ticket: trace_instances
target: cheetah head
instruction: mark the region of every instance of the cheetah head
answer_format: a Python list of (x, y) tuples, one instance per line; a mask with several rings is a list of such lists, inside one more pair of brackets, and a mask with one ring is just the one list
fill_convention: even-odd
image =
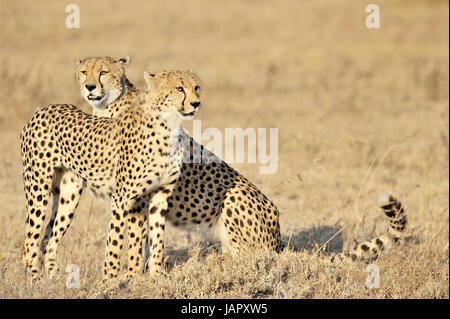
[(130, 57), (127, 56), (118, 60), (108, 57), (91, 57), (81, 60), (76, 61), (76, 78), (79, 84), (81, 94), (94, 109), (103, 109), (117, 99), (123, 92), (126, 83), (125, 70), (130, 65)]
[(200, 94), (200, 81), (196, 74), (191, 71), (163, 71), (156, 74), (150, 74), (144, 71), (144, 78), (147, 84), (146, 99), (147, 104), (150, 104), (156, 112), (163, 112), (173, 114), (184, 120), (189, 120), (193, 119), (194, 114), (199, 111), (201, 107)]

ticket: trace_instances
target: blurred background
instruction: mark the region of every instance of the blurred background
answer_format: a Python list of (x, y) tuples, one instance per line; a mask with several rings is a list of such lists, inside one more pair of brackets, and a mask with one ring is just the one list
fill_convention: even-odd
[[(4, 253), (3, 260), (17, 256), (22, 239), (25, 202), (23, 192), (18, 138), (21, 129), (38, 106), (50, 103), (74, 103), (89, 112), (86, 103), (81, 99), (74, 75), (74, 61), (83, 57), (106, 55), (118, 58), (128, 54), (133, 58), (127, 77), (139, 87), (144, 88), (143, 70), (154, 71), (165, 69), (194, 69), (204, 82), (202, 91), (204, 106), (197, 118), (202, 121), (202, 128), (217, 127), (223, 132), (225, 128), (278, 128), (279, 140), (278, 171), (271, 175), (259, 175), (259, 164), (231, 164), (260, 188), (280, 209), (283, 238), (302, 248), (314, 243), (323, 243), (345, 224), (345, 239), (361, 239), (385, 229), (382, 217), (375, 205), (380, 191), (388, 190), (409, 204), (411, 230), (433, 238), (443, 223), (448, 225), (449, 161), (449, 32), (448, 1), (390, 0), (355, 1), (351, 0), (210, 1), (206, 0), (174, 1), (12, 1), (0, 0), (0, 193), (1, 245), (11, 247), (11, 251)], [(81, 252), (93, 259), (97, 251), (103, 252), (105, 232), (109, 216), (107, 206), (84, 194), (82, 205), (65, 239), (64, 262)], [(189, 246), (193, 235), (169, 229), (168, 250)], [(367, 29), (365, 8), (371, 2), (380, 6), (380, 29)], [(66, 29), (66, 5), (76, 3), (80, 9), (80, 29)], [(439, 239), (448, 245), (448, 228)], [(341, 246), (343, 239), (330, 242), (330, 248)]]

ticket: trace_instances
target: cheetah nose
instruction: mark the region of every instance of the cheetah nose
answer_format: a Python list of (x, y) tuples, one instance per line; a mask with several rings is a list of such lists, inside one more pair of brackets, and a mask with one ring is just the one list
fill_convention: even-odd
[(86, 89), (88, 89), (90, 91), (94, 90), (96, 87), (96, 85), (87, 84), (86, 86), (85, 84)]
[(199, 107), (201, 103), (198, 101), (194, 102), (189, 103), (195, 108), (198, 108)]

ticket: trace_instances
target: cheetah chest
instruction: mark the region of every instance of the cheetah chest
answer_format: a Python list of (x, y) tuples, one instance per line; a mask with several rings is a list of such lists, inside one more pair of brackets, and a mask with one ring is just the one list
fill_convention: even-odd
[(157, 156), (153, 158), (154, 162), (146, 167), (148, 174), (155, 176), (154, 185), (155, 187), (170, 183), (177, 179), (179, 175), (181, 167), (183, 156), (184, 149), (182, 144), (179, 138), (179, 130), (175, 130), (166, 140), (167, 142), (162, 143), (162, 147), (157, 150)]

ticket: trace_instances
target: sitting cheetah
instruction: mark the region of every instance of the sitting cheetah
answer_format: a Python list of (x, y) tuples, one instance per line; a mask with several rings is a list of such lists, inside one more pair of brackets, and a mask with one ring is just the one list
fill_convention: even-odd
[[(184, 160), (181, 169), (181, 173), (176, 187), (172, 195), (168, 200), (168, 210), (166, 219), (176, 226), (191, 230), (196, 228), (213, 238), (221, 242), (222, 251), (236, 253), (241, 250), (252, 248), (269, 249), (279, 252), (283, 247), (281, 240), (278, 208), (259, 189), (244, 177), (193, 139), (184, 129), (181, 136), (189, 145), (186, 154), (190, 158)], [(390, 201), (396, 205), (394, 210), (384, 209), (391, 206), (381, 206), (389, 222), (388, 234), (360, 244), (349, 251), (333, 256), (339, 259), (350, 260), (360, 259), (377, 258), (381, 250), (391, 247), (390, 243), (398, 240), (403, 233), (406, 222), (406, 215), (399, 201), (391, 196)], [(113, 103), (104, 107), (98, 107), (89, 97), (86, 87), (97, 79), (103, 65), (114, 59), (107, 57), (94, 57), (81, 60), (77, 63), (76, 73), (81, 93), (93, 109), (94, 114), (107, 117), (117, 117), (121, 112), (122, 107), (121, 103)], [(139, 92), (122, 72), (125, 96), (130, 93), (131, 98), (139, 99)], [(403, 228), (396, 231), (398, 217), (403, 223)], [(380, 197), (379, 203), (388, 196), (384, 192)], [(130, 57), (120, 59), (128, 61), (127, 67), (130, 62)], [(199, 153), (203, 161), (198, 161)], [(204, 159), (209, 159), (209, 163), (205, 163)], [(82, 76), (85, 69), (87, 76)], [(370, 247), (367, 253), (366, 247)]]
[[(144, 209), (145, 203), (141, 198), (151, 198), (149, 206), (149, 230), (155, 252), (150, 260), (155, 264), (161, 264), (164, 228), (164, 219), (167, 209), (167, 200), (176, 184), (179, 175), (183, 149), (178, 139), (182, 120), (191, 120), (200, 107), (198, 79), (192, 72), (166, 71), (155, 75), (143, 74), (148, 86), (145, 104), (129, 103), (117, 118), (98, 117), (86, 114), (73, 105), (49, 105), (37, 111), (24, 128), (21, 135), (21, 148), (23, 164), (24, 188), (27, 201), (27, 212), (24, 248), (26, 267), (35, 279), (40, 269), (40, 238), (54, 178), (60, 178), (59, 169), (69, 170), (73, 174), (71, 182), (87, 188), (97, 194), (112, 197), (112, 218), (109, 231), (104, 277), (116, 276), (120, 268), (119, 260), (124, 234), (125, 220), (128, 224), (129, 247), (128, 252), (128, 274), (132, 275), (141, 268), (142, 245), (146, 237), (146, 225), (147, 213)], [(81, 187), (77, 193), (60, 194), (60, 205), (64, 205), (67, 200), (74, 201), (81, 191)], [(55, 222), (51, 236), (51, 240), (66, 230)], [(49, 267), (49, 275), (53, 276), (54, 268)], [(46, 248), (49, 254), (54, 248), (50, 245)], [(59, 220), (65, 222), (66, 216), (58, 216)]]
[[(183, 138), (188, 140), (189, 148), (187, 154), (191, 157), (187, 163), (183, 163), (177, 185), (168, 200), (168, 209), (166, 219), (176, 226), (182, 226), (187, 229), (198, 228), (221, 242), (222, 250), (235, 253), (242, 249), (255, 248), (264, 248), (280, 251), (282, 247), (279, 224), (279, 213), (275, 205), (255, 186), (226, 163), (217, 158), (208, 163), (198, 163), (192, 159), (200, 153), (206, 154), (208, 159), (215, 156), (189, 136), (187, 132), (182, 131)], [(129, 103), (142, 103), (142, 92), (134, 87), (126, 77), (125, 70), (130, 65), (130, 58), (126, 57), (118, 60), (108, 57), (92, 57), (76, 62), (76, 75), (82, 95), (92, 107), (94, 115), (118, 118)], [(64, 170), (53, 192), (54, 202), (51, 219), (46, 232), (44, 244), (50, 239), (51, 244), (47, 245), (46, 263), (55, 268), (55, 261), (57, 245), (68, 228), (79, 200), (83, 185), (74, 178), (71, 171)], [(347, 260), (346, 256), (361, 256), (362, 244), (351, 251), (341, 255)], [(380, 246), (369, 243), (370, 252), (381, 250)], [(150, 199), (143, 198), (144, 210), (148, 210)], [(383, 238), (383, 244), (386, 248), (391, 237)], [(58, 197), (64, 199), (63, 205), (59, 205)], [(107, 97), (118, 97), (111, 103)], [(395, 216), (387, 217), (395, 220)], [(375, 258), (379, 253), (373, 253)]]

